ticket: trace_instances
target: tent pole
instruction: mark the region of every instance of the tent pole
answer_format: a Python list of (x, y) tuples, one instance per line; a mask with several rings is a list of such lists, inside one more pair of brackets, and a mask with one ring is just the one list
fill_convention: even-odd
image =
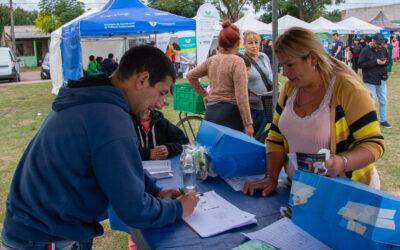
[(126, 35), (124, 38), (124, 54), (128, 49), (128, 41)]
[[(276, 105), (278, 98), (278, 62), (275, 53), (271, 53), (273, 54), (272, 66), (273, 72), (273, 108), (274, 110)], [(278, 4), (278, 0), (272, 0), (272, 39), (274, 44), (276, 40), (278, 35), (278, 19), (277, 14)], [(275, 111), (273, 110), (272, 110), (273, 113)]]

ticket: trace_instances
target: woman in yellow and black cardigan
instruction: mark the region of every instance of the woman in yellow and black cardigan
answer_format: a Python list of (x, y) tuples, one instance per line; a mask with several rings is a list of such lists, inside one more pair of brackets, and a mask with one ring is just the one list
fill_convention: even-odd
[[(373, 164), (384, 154), (384, 141), (380, 129), (374, 105), (369, 93), (357, 75), (345, 64), (327, 55), (318, 37), (310, 31), (299, 27), (293, 27), (280, 36), (275, 43), (274, 50), (283, 68), (283, 73), (288, 79), (281, 92), (275, 112), (274, 119), (267, 141), (267, 168), (265, 178), (259, 181), (245, 183), (243, 192), (253, 194), (255, 189), (262, 189), (262, 195), (266, 196), (276, 189), (279, 172), (283, 165), (290, 178), (294, 171), (286, 157), (286, 153), (296, 153), (288, 145), (296, 145), (298, 149), (310, 147), (317, 151), (316, 145), (307, 145), (307, 143), (318, 144), (320, 139), (317, 135), (322, 133), (326, 148), (330, 149), (331, 155), (329, 159), (325, 161), (325, 166), (328, 170), (327, 175), (347, 177), (379, 189), (379, 176)], [(308, 131), (295, 125), (305, 123), (309, 125), (316, 131)], [(320, 109), (326, 102), (328, 107), (325, 111)], [(281, 116), (285, 116), (285, 122), (281, 121)], [(299, 137), (308, 140), (299, 141)], [(286, 118), (293, 116), (292, 120)]]

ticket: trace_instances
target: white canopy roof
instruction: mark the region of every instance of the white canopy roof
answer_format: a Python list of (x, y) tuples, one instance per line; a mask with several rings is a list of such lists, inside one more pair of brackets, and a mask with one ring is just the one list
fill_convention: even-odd
[(322, 16), (317, 19), (314, 21), (310, 23), (317, 26), (320, 28), (327, 29), (328, 33), (336, 33), (349, 34), (353, 33), (351, 28), (345, 27), (338, 24), (334, 23), (327, 19), (326, 19)]
[[(308, 29), (315, 33), (318, 32), (327, 32), (329, 31), (325, 28), (316, 26), (317, 25), (311, 24), (306, 22), (289, 15), (286, 15), (278, 19), (278, 33), (281, 34), (287, 30), (292, 27), (300, 27)], [(269, 23), (270, 27), (272, 28), (272, 23)]]
[(336, 24), (349, 28), (355, 33), (359, 32), (362, 34), (375, 33), (380, 32), (381, 28), (359, 19), (355, 17), (351, 17), (337, 23)]
[(272, 34), (272, 26), (267, 24), (247, 15), (246, 17), (246, 15), (234, 23), (240, 29), (240, 33), (242, 33), (247, 30), (251, 30), (256, 32), (260, 34)]

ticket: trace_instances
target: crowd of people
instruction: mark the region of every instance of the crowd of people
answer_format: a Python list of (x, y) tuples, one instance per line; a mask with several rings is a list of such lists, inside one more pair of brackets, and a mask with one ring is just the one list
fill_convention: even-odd
[(117, 69), (118, 65), (118, 63), (114, 57), (114, 54), (110, 53), (109, 53), (107, 58), (103, 61), (103, 57), (99, 56), (95, 58), (94, 54), (89, 56), (89, 61), (86, 72), (86, 75), (89, 76), (103, 73), (109, 76)]
[[(90, 55), (87, 76), (70, 82), (61, 89), (52, 106), (52, 110), (23, 154), (15, 172), (7, 201), (7, 210), (2, 231), (2, 244), (5, 249), (48, 249), (55, 245), (56, 249), (91, 249), (93, 238), (104, 233), (98, 220), (111, 204), (121, 220), (130, 227), (143, 229), (165, 226), (191, 214), (199, 201), (194, 190), (182, 195), (176, 188), (161, 188), (142, 166), (142, 159), (159, 160), (181, 153), (182, 145), (189, 142), (182, 132), (162, 116), (161, 111), (165, 97), (177, 77), (177, 71), (183, 59), (178, 45), (174, 44), (164, 52), (152, 46), (138, 46), (130, 49), (122, 56), (119, 66), (111, 53), (103, 62)], [(336, 42), (331, 57), (327, 54), (319, 38), (311, 31), (297, 27), (291, 28), (278, 37), (274, 44), (269, 40), (264, 42), (256, 32), (248, 30), (243, 35), (245, 54), (238, 54), (241, 38), (238, 27), (225, 20), (218, 37), (219, 51), (189, 72), (187, 77), (195, 92), (203, 97), (206, 108), (205, 119), (243, 132), (252, 137), (257, 128), (253, 122), (262, 109), (260, 95), (273, 89), (271, 60), (274, 53), (277, 57), (287, 81), (282, 87), (266, 144), (266, 174), (263, 180), (246, 182), (242, 193), (253, 195), (258, 188), (265, 197), (276, 189), (280, 172), (283, 167), (291, 180), (295, 169), (285, 154), (298, 152), (314, 154), (323, 148), (331, 150), (329, 159), (325, 161), (328, 177), (340, 176), (352, 179), (380, 189), (379, 175), (374, 164), (384, 153), (384, 141), (380, 128), (386, 120), (386, 104), (380, 98), (386, 91), (388, 53), (383, 45), (386, 40), (377, 32), (361, 51), (358, 43), (346, 50), (358, 55), (357, 67), (363, 70), (363, 81), (342, 59), (347, 56), (338, 35), (333, 36)], [(380, 106), (380, 124), (373, 103), (374, 92), (378, 95)], [(199, 78), (207, 75), (209, 79), (209, 92), (200, 84)]]

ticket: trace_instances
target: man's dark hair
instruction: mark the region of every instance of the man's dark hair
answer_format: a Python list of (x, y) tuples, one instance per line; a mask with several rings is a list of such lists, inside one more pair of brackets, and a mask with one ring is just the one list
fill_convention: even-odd
[(90, 55), (89, 58), (90, 61), (96, 60), (95, 59), (94, 55)]
[(109, 53), (108, 55), (108, 59), (112, 59), (114, 57), (113, 53)]
[(153, 88), (157, 82), (164, 81), (167, 76), (170, 76), (174, 83), (176, 79), (174, 67), (170, 59), (159, 49), (155, 47), (146, 45), (139, 46), (133, 47), (126, 52), (122, 57), (119, 65), (116, 71), (116, 74), (120, 80), (125, 80), (131, 77), (134, 73), (148, 72), (150, 76), (149, 78), (150, 84)]
[(334, 33), (333, 36), (339, 36), (339, 34), (338, 33)]
[(98, 62), (102, 61), (103, 57), (99, 56), (96, 58), (97, 63)]

